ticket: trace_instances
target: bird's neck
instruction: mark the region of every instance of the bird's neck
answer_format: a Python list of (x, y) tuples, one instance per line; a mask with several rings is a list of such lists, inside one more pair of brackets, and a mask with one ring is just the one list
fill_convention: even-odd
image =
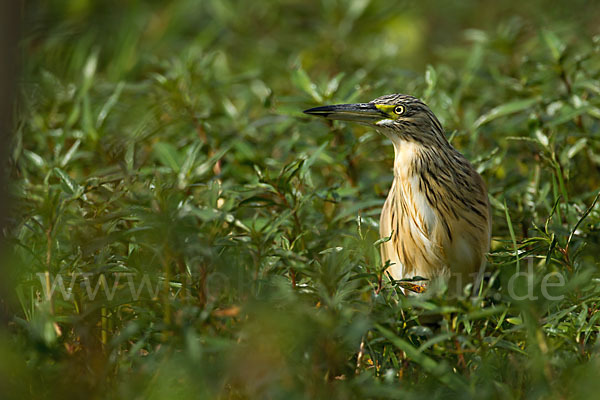
[(449, 171), (462, 167), (466, 161), (449, 143), (436, 145), (434, 149), (427, 144), (403, 140), (393, 141), (395, 155), (394, 160), (394, 176), (396, 180), (401, 180), (413, 178), (424, 174), (429, 175), (434, 171), (447, 175)]
[(395, 154), (394, 161), (394, 166), (393, 170), (395, 179), (403, 180), (408, 179), (419, 173), (420, 162), (421, 158), (420, 155), (423, 151), (423, 146), (417, 143), (405, 141), (393, 141)]

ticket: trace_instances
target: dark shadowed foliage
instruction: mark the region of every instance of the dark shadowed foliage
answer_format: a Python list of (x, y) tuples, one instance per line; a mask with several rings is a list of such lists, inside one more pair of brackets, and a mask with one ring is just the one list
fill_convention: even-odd
[[(13, 200), (3, 237), (10, 249), (2, 261), (11, 270), (2, 285), (13, 291), (8, 330), (0, 332), (0, 386), (9, 388), (2, 398), (244, 399), (389, 398), (594, 398), (600, 391), (599, 319), (600, 175), (600, 6), (585, 1), (407, 2), (357, 0), (283, 1), (83, 1), (26, 2), (23, 9), (22, 69), (8, 162)], [(493, 236), (487, 276), (478, 299), (449, 300), (444, 296), (405, 297), (388, 281), (379, 257), (378, 216), (392, 177), (392, 147), (384, 137), (367, 128), (310, 119), (301, 110), (325, 104), (363, 102), (387, 93), (406, 93), (422, 98), (439, 117), (452, 144), (470, 160), (487, 183), (493, 215)]]

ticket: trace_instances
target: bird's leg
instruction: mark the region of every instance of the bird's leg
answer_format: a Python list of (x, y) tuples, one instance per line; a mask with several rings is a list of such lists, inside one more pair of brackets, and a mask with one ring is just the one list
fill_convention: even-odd
[(411, 282), (401, 281), (398, 285), (404, 289), (405, 289), (418, 294), (425, 292), (426, 288), (426, 285), (419, 285)]
[[(404, 290), (407, 290), (411, 292), (419, 294), (424, 292), (427, 288), (427, 284), (429, 280), (420, 276), (415, 276), (412, 278), (398, 280), (394, 281)], [(425, 282), (420, 285), (414, 282)]]

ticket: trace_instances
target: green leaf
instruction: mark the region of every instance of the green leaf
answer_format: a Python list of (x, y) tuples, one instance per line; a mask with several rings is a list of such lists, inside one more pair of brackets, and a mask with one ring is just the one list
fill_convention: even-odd
[(199, 178), (212, 169), (215, 164), (230, 150), (230, 146), (225, 146), (195, 168), (192, 175), (195, 178)]
[(515, 234), (510, 216), (508, 209), (506, 205), (506, 200), (504, 200), (504, 207), (505, 215), (507, 223), (509, 230), (511, 240), (512, 240), (514, 252), (515, 253), (517, 270), (519, 270), (520, 260), (519, 256), (518, 247)]
[(330, 98), (338, 89), (341, 81), (345, 75), (345, 73), (344, 72), (340, 72), (333, 78), (329, 81), (325, 90), (324, 95), (326, 98)]
[(61, 181), (61, 187), (64, 192), (68, 194), (73, 198), (78, 198), (83, 194), (84, 190), (82, 186), (81, 186), (74, 180), (65, 172), (59, 168), (54, 168), (54, 173), (58, 176)]
[(559, 38), (556, 34), (551, 31), (545, 29), (541, 32), (542, 36), (555, 61), (559, 61), (566, 47), (565, 45)]
[(307, 73), (300, 67), (299, 67), (292, 71), (292, 81), (296, 87), (302, 90), (307, 94), (311, 96), (314, 101), (318, 103), (322, 103), (323, 99), (321, 95), (317, 92), (317, 88), (315, 84), (311, 80)]
[(513, 101), (503, 104), (494, 108), (479, 118), (475, 122), (475, 127), (477, 128), (489, 122), (498, 118), (528, 109), (537, 103), (538, 99), (525, 99)]
[(43, 168), (47, 165), (45, 161), (42, 157), (35, 153), (31, 151), (25, 149), (23, 152), (24, 157), (27, 159), (37, 167), (39, 168)]
[(98, 49), (96, 49), (91, 52), (86, 61), (85, 65), (83, 69), (83, 83), (81, 87), (81, 94), (86, 93), (91, 86), (93, 82), (96, 71), (98, 61), (98, 57), (99, 53)]
[(69, 162), (72, 158), (78, 149), (81, 143), (81, 139), (77, 139), (65, 154), (61, 160), (59, 165), (61, 166), (59, 167), (65, 167)]
[(195, 164), (199, 154), (199, 152), (202, 147), (202, 143), (198, 142), (191, 145), (193, 146), (188, 147), (186, 154), (185, 159), (182, 164), (180, 171), (180, 175), (179, 179), (181, 181), (190, 174)]
[(587, 138), (581, 138), (575, 142), (572, 146), (568, 147), (568, 149), (566, 155), (568, 159), (572, 158), (583, 149), (586, 147), (587, 143)]
[(548, 122), (548, 126), (553, 127), (569, 122), (574, 121), (578, 116), (582, 115), (587, 114), (592, 107), (586, 106), (577, 108), (573, 108), (569, 106), (565, 106), (561, 108), (559, 113), (553, 118)]
[(307, 158), (301, 166), (301, 172), (300, 174), (302, 178), (307, 172), (308, 172), (311, 167), (321, 155), (324, 150), (329, 144), (329, 142), (323, 142), (317, 149), (313, 150), (313, 154), (311, 154), (311, 156)]
[(424, 94), (424, 97), (426, 100), (430, 98), (434, 91), (437, 84), (437, 74), (433, 66), (429, 65), (428, 64), (425, 74), (425, 81), (427, 85), (427, 87)]
[(175, 172), (179, 172), (181, 167), (181, 157), (176, 148), (176, 147), (169, 143), (163, 142), (159, 142), (154, 144), (154, 152), (159, 161), (164, 165), (171, 168)]
[(475, 320), (487, 318), (493, 315), (500, 314), (506, 311), (507, 307), (503, 305), (497, 305), (499, 306), (494, 306), (469, 312), (465, 317), (468, 320)]
[(578, 220), (574, 227), (570, 233), (567, 242), (566, 248), (568, 249), (570, 243), (571, 243), (572, 239), (581, 223), (585, 220), (592, 211), (600, 198), (600, 191), (599, 191), (590, 205)]
[(392, 231), (390, 235), (391, 236), (381, 238), (377, 240), (372, 245), (376, 247), (383, 243), (390, 241), (392, 237), (394, 232)]
[(547, 148), (549, 144), (549, 140), (547, 136), (543, 133), (541, 129), (537, 129), (535, 132), (535, 135), (541, 145)]
[(378, 324), (375, 324), (376, 329), (396, 347), (406, 353), (407, 357), (425, 369), (426, 371), (434, 376), (444, 383), (456, 389), (462, 388), (466, 389), (464, 383), (459, 376), (454, 374), (445, 364), (436, 362), (436, 361), (414, 347), (410, 343), (399, 337), (389, 330)]
[(125, 85), (125, 82), (119, 82), (115, 88), (114, 92), (111, 95), (107, 100), (100, 111), (96, 120), (96, 128), (99, 129), (102, 125), (104, 121), (112, 109), (116, 104), (118, 100)]

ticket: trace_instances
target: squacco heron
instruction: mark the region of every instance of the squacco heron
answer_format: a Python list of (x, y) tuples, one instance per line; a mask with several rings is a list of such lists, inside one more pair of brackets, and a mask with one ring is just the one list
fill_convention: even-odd
[(483, 271), (490, 244), (491, 220), (487, 191), (483, 180), (464, 156), (455, 149), (447, 140), (440, 122), (426, 104), (412, 95), (392, 94), (377, 98), (368, 103), (331, 105), (313, 108), (303, 112), (333, 120), (351, 121), (371, 126), (384, 135), (392, 142), (395, 154), (393, 171), (394, 178), (380, 216), (380, 236), (389, 239), (381, 245), (382, 263), (388, 263), (388, 272), (394, 280), (409, 280), (416, 277), (426, 278), (424, 286), (429, 286), (432, 282), (442, 280), (448, 285), (448, 293), (459, 294), (467, 283), (478, 283)]

